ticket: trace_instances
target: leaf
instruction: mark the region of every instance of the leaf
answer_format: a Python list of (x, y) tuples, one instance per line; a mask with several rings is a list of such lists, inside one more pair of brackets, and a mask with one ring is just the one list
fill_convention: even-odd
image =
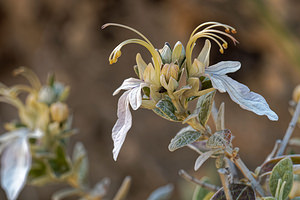
[(274, 158), (270, 160), (269, 160), (261, 165), (261, 169), (260, 170), (259, 175), (262, 175), (268, 172), (272, 171), (272, 170), (277, 163), (283, 159), (288, 157), (289, 158), (291, 159), (294, 165), (300, 164), (300, 155), (298, 154), (294, 155), (284, 156), (282, 156)]
[(224, 115), (225, 111), (225, 105), (223, 101), (222, 104), (221, 104), (217, 115), (216, 126), (216, 130), (219, 131), (224, 130), (225, 128), (225, 119)]
[[(202, 200), (210, 193), (211, 193), (210, 191), (198, 185), (197, 185), (194, 191), (192, 200)], [(206, 183), (209, 183), (209, 181), (207, 177), (204, 177), (200, 180)]]
[(194, 170), (197, 171), (207, 159), (211, 157), (216, 151), (217, 150), (210, 150), (212, 151), (208, 151), (202, 154), (196, 159), (194, 167)]
[(232, 134), (231, 134), (230, 130), (226, 129), (221, 131), (216, 132), (208, 139), (207, 144), (206, 142), (207, 147), (215, 149), (218, 148), (224, 148), (231, 145), (232, 138)]
[(24, 186), (26, 182), (27, 176), (31, 166), (31, 156), (28, 142), (27, 137), (23, 135), (8, 144), (3, 153), (1, 160), (1, 186), (5, 190), (8, 200), (16, 200), (18, 196)]
[(97, 183), (90, 193), (91, 196), (101, 198), (107, 194), (110, 183), (111, 182), (109, 178), (103, 178), (102, 180)]
[(205, 126), (207, 122), (210, 115), (213, 101), (216, 91), (213, 91), (199, 97), (197, 104), (197, 109), (199, 109), (199, 113), (198, 115), (200, 123), (204, 126)]
[(171, 141), (168, 147), (170, 151), (174, 151), (178, 149), (194, 142), (199, 139), (202, 135), (202, 133), (197, 131), (190, 126), (187, 126), (179, 131), (176, 135)]
[[(255, 193), (251, 187), (243, 184), (231, 184), (229, 187), (230, 190), (233, 198), (235, 200), (255, 200)], [(210, 200), (226, 200), (226, 195), (225, 197), (224, 189), (222, 188), (216, 192)]]
[(168, 184), (168, 185), (163, 186), (157, 189), (151, 193), (147, 200), (169, 200), (171, 197), (174, 187), (172, 184)]
[(73, 153), (72, 159), (74, 164), (73, 165), (73, 170), (75, 173), (76, 174), (78, 183), (80, 183), (82, 186), (87, 185), (88, 180), (87, 182), (88, 169), (89, 165), (88, 164), (88, 160), (86, 151), (82, 143), (81, 142), (77, 142), (74, 148)]
[(171, 121), (178, 121), (178, 120), (175, 114), (176, 109), (171, 101), (167, 100), (160, 100), (156, 105), (157, 108), (153, 109), (154, 112), (164, 118)]
[(285, 158), (276, 164), (272, 171), (272, 173), (270, 177), (269, 184), (270, 190), (272, 195), (275, 197), (276, 191), (278, 184), (278, 182), (281, 178), (281, 183), (286, 182), (283, 190), (282, 199), (286, 199), (288, 196), (292, 188), (293, 182), (293, 164), (290, 158)]
[(125, 200), (126, 197), (131, 185), (131, 178), (132, 177), (128, 176), (123, 180), (122, 184), (117, 193), (113, 199), (114, 200)]
[(221, 62), (207, 68), (205, 72), (209, 75), (212, 82), (214, 88), (218, 89), (222, 93), (227, 91), (232, 100), (238, 104), (244, 109), (251, 111), (259, 115), (266, 115), (270, 120), (275, 121), (279, 119), (276, 113), (270, 109), (268, 104), (264, 98), (260, 95), (256, 93), (250, 91), (250, 90), (247, 86), (240, 83), (234, 80), (226, 75), (224, 74), (236, 71), (241, 67), (239, 62), (228, 61), (226, 62)]
[(64, 174), (70, 171), (70, 166), (68, 158), (67, 159), (65, 151), (63, 147), (59, 145), (59, 146), (56, 147), (55, 152), (55, 158), (51, 159), (48, 160), (49, 166), (50, 164), (51, 169), (56, 177), (59, 178)]
[(52, 195), (52, 200), (61, 200), (67, 197), (73, 196), (77, 194), (80, 194), (81, 192), (80, 190), (72, 188), (66, 188), (68, 189), (64, 189), (56, 192)]
[(33, 157), (31, 168), (28, 175), (28, 182), (33, 185), (43, 185), (49, 178), (47, 173), (48, 173), (47, 169), (47, 165), (44, 163), (43, 159), (34, 159)]

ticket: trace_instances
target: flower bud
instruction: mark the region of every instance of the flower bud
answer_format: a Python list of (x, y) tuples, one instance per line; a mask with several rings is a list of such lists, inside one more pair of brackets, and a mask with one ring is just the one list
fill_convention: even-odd
[(159, 50), (160, 54), (162, 58), (162, 60), (164, 64), (169, 63), (171, 63), (172, 59), (172, 51), (170, 47), (170, 44), (166, 42), (163, 48)]
[(55, 101), (56, 97), (55, 91), (49, 86), (45, 86), (41, 88), (38, 95), (38, 99), (39, 101), (44, 103), (49, 104), (53, 103)]
[(179, 70), (179, 66), (173, 63), (169, 64), (165, 64), (162, 69), (161, 72), (161, 74), (165, 76), (166, 81), (169, 82), (170, 78), (173, 77), (177, 82), (178, 78)]
[(183, 46), (181, 42), (179, 40), (174, 46), (172, 53), (172, 61), (173, 63), (177, 62), (180, 67), (183, 62), (185, 58), (185, 51)]
[(65, 103), (59, 102), (55, 102), (57, 103), (52, 104), (50, 108), (50, 112), (51, 116), (52, 119), (57, 122), (61, 122), (65, 121), (68, 117), (69, 115), (69, 111), (68, 107)]
[(300, 99), (300, 85), (299, 85), (294, 89), (293, 94), (293, 101), (298, 102)]

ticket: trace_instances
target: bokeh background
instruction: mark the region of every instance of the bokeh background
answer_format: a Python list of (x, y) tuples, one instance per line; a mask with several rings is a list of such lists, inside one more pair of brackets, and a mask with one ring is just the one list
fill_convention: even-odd
[[(147, 36), (157, 48), (161, 48), (167, 40), (172, 46), (179, 40), (185, 44), (191, 32), (197, 25), (207, 21), (217, 21), (231, 25), (237, 29), (236, 37), (241, 43), (235, 47), (232, 43), (223, 55), (219, 54), (217, 46), (213, 46), (211, 64), (223, 60), (239, 60), (242, 64), (242, 69), (230, 76), (264, 96), (272, 108), (279, 116), (279, 122), (271, 122), (264, 116), (258, 116), (242, 109), (231, 101), (227, 94), (217, 94), (217, 104), (224, 100), (226, 107), (226, 127), (230, 129), (235, 136), (234, 145), (240, 147), (240, 154), (252, 171), (260, 164), (271, 150), (276, 139), (282, 138), (291, 117), (288, 111), (288, 105), (293, 89), (300, 81), (300, 18), (299, 14), (300, 2), (296, 0), (243, 0), (239, 1), (228, 0), (81, 0), (0, 0), (0, 81), (9, 85), (26, 82), (21, 78), (12, 76), (12, 70), (19, 66), (29, 66), (45, 81), (49, 72), (54, 72), (58, 80), (72, 86), (71, 93), (68, 102), (74, 115), (74, 125), (81, 133), (73, 137), (72, 145), (76, 141), (82, 141), (88, 150), (90, 162), (90, 179), (93, 184), (104, 177), (110, 177), (112, 182), (109, 194), (111, 198), (126, 175), (132, 176), (133, 183), (128, 198), (130, 200), (144, 200), (155, 188), (172, 182), (176, 189), (172, 199), (190, 199), (194, 185), (188, 183), (177, 175), (178, 169), (185, 169), (196, 177), (211, 176), (218, 183), (213, 162), (208, 162), (197, 172), (193, 172), (193, 165), (197, 155), (187, 148), (170, 153), (167, 148), (169, 142), (182, 125), (163, 120), (150, 111), (140, 109), (133, 112), (133, 126), (128, 135), (117, 162), (113, 161), (111, 152), (113, 145), (111, 138), (111, 130), (117, 118), (116, 114), (118, 97), (112, 97), (112, 93), (122, 82), (126, 78), (135, 76), (132, 67), (135, 63), (135, 54), (140, 51), (145, 59), (149, 55), (142, 47), (133, 45), (125, 47), (117, 64), (109, 66), (108, 57), (112, 49), (123, 40), (136, 37), (135, 34), (123, 29), (111, 27), (104, 30), (100, 28), (104, 23), (111, 22), (126, 24), (139, 30)], [(50, 199), (51, 194), (62, 186), (53, 185), (40, 188), (26, 187), (19, 199)], [(14, 118), (16, 113), (14, 108), (0, 104), (0, 122), (4, 123)], [(296, 129), (295, 135), (299, 135), (299, 129)], [(198, 50), (203, 43), (199, 42)]]

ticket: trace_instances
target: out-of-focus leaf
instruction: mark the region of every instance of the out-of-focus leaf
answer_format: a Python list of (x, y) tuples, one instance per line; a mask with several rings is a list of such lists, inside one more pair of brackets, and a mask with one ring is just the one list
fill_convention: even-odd
[[(241, 200), (255, 200), (255, 193), (253, 189), (249, 186), (242, 184), (232, 184), (229, 186), (229, 190), (231, 191), (232, 196), (234, 200), (238, 199)], [(225, 193), (223, 188), (222, 188), (216, 192), (211, 199), (212, 200), (226, 200), (226, 198)]]
[(201, 137), (202, 133), (199, 132), (194, 129), (190, 126), (189, 126), (180, 130), (177, 134), (171, 141), (168, 147), (170, 151), (174, 151), (179, 148), (183, 147), (194, 142)]
[(282, 156), (274, 158), (270, 160), (269, 160), (261, 165), (261, 168), (259, 174), (260, 175), (264, 174), (268, 172), (272, 171), (272, 170), (277, 163), (283, 159), (288, 157), (289, 158), (291, 159), (294, 165), (297, 164), (297, 165), (300, 164), (300, 156), (299, 154), (295, 154), (295, 155)]
[(194, 167), (194, 170), (197, 171), (207, 159), (211, 157), (216, 151), (217, 150), (211, 150), (209, 151), (208, 151), (202, 154), (196, 159)]
[[(198, 185), (197, 185), (194, 191), (192, 200), (204, 200), (205, 198), (208, 194), (212, 193), (212, 192)], [(209, 183), (209, 179), (206, 177), (204, 177), (200, 180), (206, 183)]]
[(168, 184), (168, 185), (163, 186), (157, 189), (151, 193), (147, 200), (169, 200), (171, 197), (174, 187), (172, 184)]
[(24, 186), (26, 182), (27, 176), (31, 166), (31, 156), (28, 142), (27, 137), (23, 135), (8, 144), (3, 153), (1, 160), (1, 185), (5, 192), (9, 200), (13, 200), (17, 199), (19, 194)]
[(269, 182), (270, 190), (272, 195), (275, 196), (277, 187), (278, 187), (278, 183), (279, 179), (281, 179), (281, 183), (286, 182), (283, 190), (282, 199), (286, 199), (288, 196), (292, 188), (293, 182), (293, 164), (290, 158), (285, 158), (276, 164), (272, 171)]
[(70, 166), (69, 164), (70, 162), (66, 156), (65, 152), (62, 146), (57, 146), (55, 152), (55, 158), (51, 159), (48, 161), (52, 171), (53, 171), (54, 175), (58, 178), (62, 176), (64, 174), (70, 171)]
[(232, 136), (230, 130), (226, 129), (225, 130), (219, 131), (215, 133), (211, 136), (210, 137), (207, 142), (207, 147), (215, 149), (218, 148), (224, 148), (231, 145)]
[(131, 177), (127, 176), (123, 181), (123, 182), (116, 195), (114, 196), (113, 200), (124, 200), (126, 197), (130, 188), (131, 182)]
[(273, 197), (264, 197), (263, 200), (277, 200)]
[(42, 185), (47, 182), (48, 179), (49, 181), (49, 177), (47, 173), (48, 173), (46, 164), (44, 162), (42, 159), (33, 159), (32, 161), (32, 165), (30, 171), (28, 175), (28, 181), (33, 185)]
[(109, 178), (103, 178), (102, 180), (97, 183), (90, 193), (91, 196), (101, 198), (107, 194), (110, 183), (111, 182)]
[(77, 179), (79, 184), (86, 185), (87, 183), (88, 167), (88, 159), (86, 151), (82, 143), (78, 142), (75, 146), (74, 148), (73, 155), (72, 159), (74, 164), (73, 168), (74, 172), (76, 172)]
[(154, 112), (160, 116), (168, 120), (173, 121), (178, 121), (178, 120), (175, 114), (176, 109), (171, 101), (167, 100), (160, 100), (156, 105), (157, 108), (153, 109)]
[(296, 197), (291, 200), (300, 200), (300, 196), (298, 197)]
[(300, 146), (300, 138), (296, 137), (289, 140), (289, 145), (291, 145)]
[(67, 197), (73, 196), (77, 194), (80, 194), (80, 191), (76, 189), (72, 188), (66, 188), (68, 189), (64, 189), (56, 192), (52, 195), (52, 200), (61, 200)]

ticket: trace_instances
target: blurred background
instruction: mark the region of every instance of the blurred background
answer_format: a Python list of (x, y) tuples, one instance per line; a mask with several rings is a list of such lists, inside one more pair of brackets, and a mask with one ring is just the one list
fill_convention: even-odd
[[(242, 109), (230, 100), (227, 94), (217, 94), (217, 106), (224, 100), (226, 107), (226, 127), (230, 129), (235, 136), (234, 145), (239, 147), (241, 156), (252, 171), (260, 164), (271, 150), (276, 139), (282, 138), (291, 118), (287, 108), (294, 87), (299, 84), (300, 66), (300, 0), (254, 0), (250, 1), (218, 0), (63, 0), (1, 0), (0, 5), (0, 81), (8, 85), (26, 82), (21, 78), (12, 76), (12, 71), (19, 66), (26, 66), (32, 69), (45, 81), (48, 73), (54, 72), (58, 80), (71, 86), (71, 94), (68, 102), (74, 115), (74, 125), (81, 133), (73, 137), (72, 145), (77, 141), (82, 141), (89, 152), (91, 182), (95, 183), (103, 177), (110, 177), (112, 181), (110, 192), (110, 197), (114, 194), (126, 175), (132, 176), (133, 184), (128, 196), (129, 200), (144, 200), (155, 188), (172, 182), (176, 189), (172, 199), (191, 199), (193, 186), (178, 176), (178, 169), (185, 169), (196, 177), (209, 176), (218, 184), (213, 161), (208, 162), (197, 172), (192, 171), (197, 154), (186, 148), (170, 153), (167, 148), (170, 140), (183, 125), (163, 120), (151, 111), (141, 109), (133, 112), (133, 125), (123, 146), (117, 162), (112, 159), (112, 149), (111, 130), (117, 118), (116, 114), (118, 97), (112, 97), (113, 92), (127, 77), (136, 77), (133, 68), (136, 53), (140, 52), (150, 61), (149, 55), (141, 46), (131, 45), (124, 48), (118, 63), (109, 66), (108, 57), (113, 48), (125, 39), (138, 37), (133, 33), (120, 28), (110, 27), (101, 31), (101, 25), (108, 22), (115, 22), (128, 25), (142, 32), (157, 48), (161, 48), (167, 40), (172, 46), (179, 40), (185, 45), (192, 30), (198, 25), (207, 21), (218, 21), (235, 27), (238, 32), (236, 36), (240, 43), (237, 47), (230, 43), (229, 48), (223, 55), (219, 54), (218, 48), (215, 44), (212, 49), (211, 64), (223, 60), (239, 60), (242, 64), (242, 69), (230, 76), (245, 84), (252, 90), (264, 96), (272, 109), (279, 115), (279, 121), (271, 122), (264, 116), (258, 116)], [(26, 187), (19, 199), (50, 199), (50, 195), (57, 190), (59, 186), (48, 186), (42, 188)], [(0, 103), (0, 124), (10, 121), (16, 116), (15, 108)], [(198, 51), (202, 45), (204, 41), (198, 43)], [(294, 133), (299, 136), (299, 128)]]

